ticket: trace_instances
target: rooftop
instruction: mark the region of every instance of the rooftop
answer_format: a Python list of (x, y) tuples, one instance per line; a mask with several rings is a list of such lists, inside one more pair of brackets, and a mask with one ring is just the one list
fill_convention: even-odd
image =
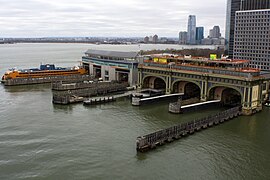
[(88, 50), (84, 53), (88, 55), (101, 56), (111, 57), (124, 58), (129, 58), (133, 59), (137, 57), (139, 54), (139, 52), (129, 52), (113, 51), (98, 50), (94, 50), (90, 49)]
[(249, 60), (231, 59), (220, 59), (212, 60), (208, 58), (202, 57), (189, 57), (181, 56), (170, 54), (152, 54), (151, 57), (156, 58), (161, 58), (175, 60), (185, 61), (202, 62), (210, 63), (225, 64), (243, 64), (251, 62)]

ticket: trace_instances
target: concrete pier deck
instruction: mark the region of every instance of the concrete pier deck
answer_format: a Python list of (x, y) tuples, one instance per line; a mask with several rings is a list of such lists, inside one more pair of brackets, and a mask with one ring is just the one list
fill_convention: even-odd
[(147, 102), (151, 102), (160, 100), (168, 98), (176, 97), (184, 95), (184, 93), (178, 93), (174, 94), (163, 95), (151, 97), (146, 98), (132, 97), (132, 105), (137, 106), (139, 106)]

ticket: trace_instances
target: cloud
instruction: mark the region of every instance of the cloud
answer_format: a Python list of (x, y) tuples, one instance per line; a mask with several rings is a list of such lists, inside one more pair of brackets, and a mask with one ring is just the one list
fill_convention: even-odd
[(106, 0), (102, 1), (98, 0), (26, 0), (0, 0), (0, 37), (30, 37), (53, 36), (144, 36), (154, 34), (161, 36), (177, 37), (179, 31), (187, 30), (187, 21), (188, 15), (193, 14), (197, 16), (197, 24), (205, 27), (207, 32), (215, 25), (220, 25), (222, 32), (224, 32), (225, 18), (225, 10), (226, 4), (225, 0), (218, 0), (214, 1), (206, 0), (202, 3), (201, 0), (146, 0)]

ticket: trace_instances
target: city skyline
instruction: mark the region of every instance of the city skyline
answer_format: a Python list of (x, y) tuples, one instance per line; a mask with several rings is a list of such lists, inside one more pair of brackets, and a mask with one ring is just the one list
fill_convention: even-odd
[(0, 0), (1, 5), (0, 10), (0, 37), (56, 37), (60, 36), (65, 37), (90, 36), (95, 36), (100, 37), (104, 36), (109, 37), (143, 37), (147, 34), (158, 34), (161, 38), (162, 36), (171, 37), (177, 37), (179, 30), (186, 29), (187, 17), (191, 14), (195, 14), (200, 22), (197, 26), (204, 26), (206, 32), (217, 23), (221, 28), (221, 33), (224, 34), (225, 30), (225, 22), (226, 0), (219, 0), (207, 3), (199, 3), (202, 1), (196, 0), (191, 1), (185, 0), (181, 1), (173, 0), (169, 3), (165, 0), (151, 1), (146, 2), (141, 0), (136, 1), (132, 0), (110, 0), (105, 2), (96, 0), (85, 1), (79, 0), (74, 3), (70, 0), (62, 0), (56, 1), (46, 0), (32, 0), (20, 1), (16, 0), (10, 1)]

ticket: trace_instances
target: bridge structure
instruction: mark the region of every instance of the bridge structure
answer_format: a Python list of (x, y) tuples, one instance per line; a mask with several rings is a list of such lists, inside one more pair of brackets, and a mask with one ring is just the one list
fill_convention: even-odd
[(270, 76), (264, 74), (258, 69), (253, 69), (249, 68), (249, 61), (243, 60), (211, 60), (203, 58), (189, 58), (179, 57), (175, 55), (150, 55), (138, 67), (138, 88), (141, 89), (147, 88), (160, 89), (166, 89), (166, 94), (177, 93), (184, 93), (187, 98), (198, 97), (201, 102), (212, 100), (220, 100), (222, 104), (234, 106), (238, 105), (242, 105), (242, 115), (251, 115), (262, 110), (263, 102), (268, 99), (269, 93), (269, 84)]

